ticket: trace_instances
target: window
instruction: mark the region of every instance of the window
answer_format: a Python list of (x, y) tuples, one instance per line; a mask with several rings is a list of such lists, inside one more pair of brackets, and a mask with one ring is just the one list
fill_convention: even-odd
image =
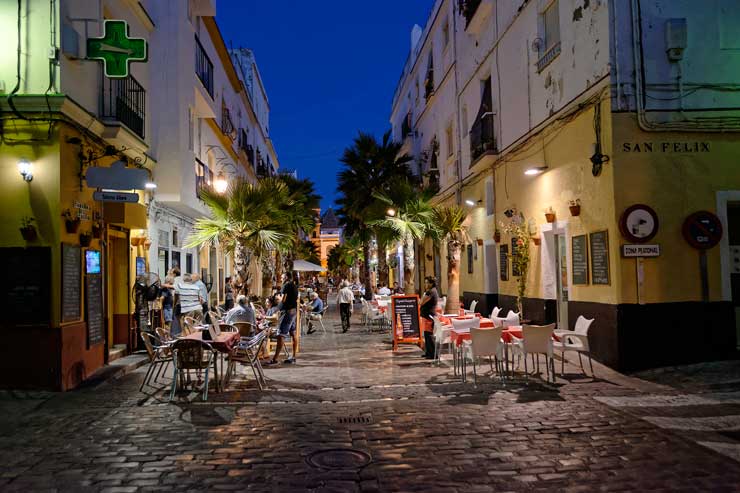
[(178, 247), (180, 246), (179, 244), (178, 231), (176, 227), (173, 227), (172, 234), (172, 246)]
[(544, 49), (543, 54), (547, 52), (560, 42), (559, 19), (559, 1), (555, 0), (542, 14), (543, 20), (543, 33)]
[(448, 46), (450, 38), (449, 22), (445, 19), (442, 29), (442, 44), (444, 50), (447, 46)]
[(454, 153), (454, 148), (453, 127), (451, 123), (447, 128), (445, 132), (446, 137), (446, 141), (445, 143), (447, 151), (447, 158), (453, 157)]
[(493, 181), (492, 179), (488, 179), (485, 184), (485, 196), (486, 213), (489, 217), (494, 214), (494, 196)]

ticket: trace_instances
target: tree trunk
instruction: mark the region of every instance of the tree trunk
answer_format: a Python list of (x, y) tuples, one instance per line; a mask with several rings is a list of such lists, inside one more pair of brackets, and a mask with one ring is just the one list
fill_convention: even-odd
[(404, 256), (403, 260), (404, 264), (403, 266), (404, 276), (404, 290), (405, 294), (410, 295), (415, 294), (415, 256), (413, 240), (406, 238), (403, 242), (403, 252)]
[(251, 259), (251, 253), (247, 247), (240, 242), (236, 242), (234, 250), (234, 260), (236, 279), (237, 294), (248, 294), (249, 286), (251, 279), (249, 270), (249, 266)]
[(447, 299), (445, 309), (445, 313), (458, 313), (460, 308), (460, 297), (459, 272), (462, 244), (456, 240), (452, 240), (447, 242), (447, 260), (448, 264), (447, 269), (448, 282)]
[(370, 274), (370, 246), (369, 241), (365, 241), (362, 246), (364, 259), (362, 263), (362, 267), (361, 274), (363, 284), (365, 288), (365, 299), (369, 300), (373, 300), (372, 282)]
[(389, 268), (386, 256), (386, 247), (379, 245), (378, 252), (378, 272), (379, 284), (386, 286), (388, 286), (389, 282)]
[(263, 261), (263, 277), (262, 294), (264, 298), (271, 296), (274, 283), (274, 278), (276, 270), (275, 258), (275, 254), (270, 254), (268, 258)]

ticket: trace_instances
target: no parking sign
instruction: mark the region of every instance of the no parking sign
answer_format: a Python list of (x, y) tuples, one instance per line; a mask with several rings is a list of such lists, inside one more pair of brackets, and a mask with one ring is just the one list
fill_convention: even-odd
[(712, 213), (707, 211), (699, 211), (688, 216), (683, 225), (683, 235), (687, 242), (693, 247), (700, 250), (704, 250), (712, 248), (718, 244), (722, 237), (723, 231), (722, 225), (718, 217)]

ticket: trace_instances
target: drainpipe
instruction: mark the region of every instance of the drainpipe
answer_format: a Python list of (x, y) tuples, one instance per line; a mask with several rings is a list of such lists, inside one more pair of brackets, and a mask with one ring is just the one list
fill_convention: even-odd
[(457, 13), (455, 7), (455, 3), (453, 0), (452, 4), (453, 16), (452, 14), (453, 31), (453, 63), (455, 64), (454, 73), (454, 85), (456, 106), (455, 110), (457, 122), (457, 152), (456, 165), (457, 173), (456, 196), (456, 204), (461, 206), (462, 200), (462, 147), (461, 104), (461, 96), (459, 92), (459, 76), (457, 50)]

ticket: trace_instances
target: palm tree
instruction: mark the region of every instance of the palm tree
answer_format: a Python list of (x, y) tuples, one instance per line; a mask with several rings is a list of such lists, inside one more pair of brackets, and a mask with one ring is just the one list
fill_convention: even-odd
[(455, 206), (442, 206), (434, 208), (434, 218), (439, 235), (447, 243), (447, 273), (448, 277), (447, 300), (445, 308), (445, 313), (457, 313), (460, 306), (460, 287), (459, 283), (461, 250), (464, 243), (469, 240), (467, 232), (467, 212), (463, 207)]
[(338, 177), (338, 189), (340, 193), (338, 214), (347, 234), (356, 237), (362, 242), (364, 262), (362, 268), (362, 279), (365, 285), (365, 298), (372, 299), (372, 288), (370, 276), (370, 243), (374, 235), (372, 228), (367, 222), (373, 219), (369, 214), (376, 203), (375, 193), (387, 193), (394, 182), (407, 179), (411, 176), (409, 165), (411, 157), (405, 154), (400, 154), (401, 144), (390, 141), (390, 130), (384, 134), (381, 143), (371, 134), (360, 132), (350, 147), (346, 148), (340, 161), (345, 165)]
[(304, 253), (302, 242), (301, 233), (308, 233), (316, 227), (316, 212), (320, 206), (321, 197), (316, 193), (314, 183), (309, 179), (297, 179), (290, 175), (283, 175), (279, 178), (287, 187), (289, 199), (284, 205), (283, 210), (289, 227), (293, 233), (291, 244), (285, 246), (280, 252), (285, 258), (285, 269), (292, 272), (293, 262), (297, 253)]
[(237, 177), (226, 193), (222, 195), (212, 190), (206, 189), (201, 191), (200, 197), (211, 211), (212, 217), (197, 219), (186, 248), (219, 244), (228, 252), (233, 253), (235, 272), (235, 285), (238, 291), (248, 293), (251, 282), (251, 274), (249, 268), (254, 258), (264, 257), (271, 251), (283, 248), (291, 237), (291, 230), (286, 212), (291, 201), (287, 186), (281, 181), (274, 179), (268, 179), (252, 184), (242, 177)]

